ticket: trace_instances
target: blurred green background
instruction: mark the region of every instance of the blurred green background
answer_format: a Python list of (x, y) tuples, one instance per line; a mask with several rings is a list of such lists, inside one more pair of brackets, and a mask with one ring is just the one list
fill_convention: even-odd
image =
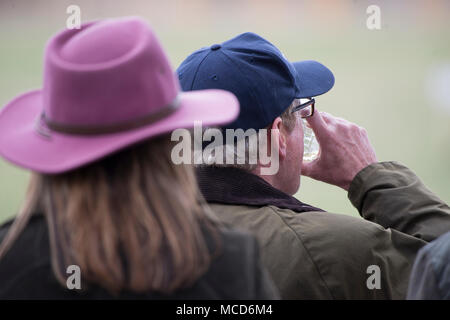
[[(261, 1), (224, 1), (202, 0), (180, 1), (99, 1), (46, 1), (0, 0), (0, 108), (21, 92), (40, 87), (42, 82), (43, 51), (46, 41), (51, 35), (65, 27), (68, 16), (65, 9), (72, 4), (80, 5), (82, 22), (96, 19), (132, 15), (142, 16), (154, 27), (168, 53), (174, 68), (189, 54), (198, 48), (222, 42), (242, 32), (250, 31), (258, 33), (276, 45), (291, 60), (314, 59), (327, 65), (335, 74), (336, 84), (330, 92), (317, 98), (317, 108), (357, 123), (367, 129), (379, 161), (396, 160), (408, 166), (419, 175), (426, 185), (446, 201), (450, 203), (450, 40), (450, 1)], [(0, 159), (0, 222), (17, 212), (24, 195), (29, 173)], [(357, 215), (344, 190), (302, 177), (302, 186), (297, 195), (299, 199), (329, 211)], [(381, 30), (369, 30), (366, 25), (368, 5), (378, 5), (381, 11)]]

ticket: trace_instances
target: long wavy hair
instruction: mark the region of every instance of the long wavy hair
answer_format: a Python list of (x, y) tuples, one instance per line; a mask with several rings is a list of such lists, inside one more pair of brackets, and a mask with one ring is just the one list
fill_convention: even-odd
[(33, 173), (29, 185), (24, 203), (9, 232), (0, 246), (0, 259), (4, 256), (25, 227), (31, 215), (37, 212), (44, 212), (48, 226), (52, 267), (55, 275), (62, 285), (66, 285), (66, 267), (74, 263), (80, 267), (82, 279), (105, 288), (114, 295), (123, 290), (138, 292), (152, 291), (168, 293), (190, 285), (205, 273), (215, 255), (220, 251), (219, 224), (207, 207), (197, 187), (195, 175), (191, 166), (173, 164), (170, 158), (172, 143), (169, 136), (165, 135), (129, 148), (90, 165), (65, 173), (54, 175)]

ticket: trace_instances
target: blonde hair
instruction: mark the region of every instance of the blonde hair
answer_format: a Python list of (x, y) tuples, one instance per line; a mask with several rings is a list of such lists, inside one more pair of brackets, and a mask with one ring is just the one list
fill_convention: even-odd
[[(163, 136), (113, 155), (101, 161), (73, 171), (56, 175), (33, 174), (23, 208), (0, 247), (0, 260), (25, 226), (31, 214), (42, 209), (46, 217), (49, 231), (53, 270), (60, 283), (66, 286), (65, 271), (68, 265), (75, 264), (79, 266), (83, 280), (102, 286), (113, 294), (123, 290), (130, 290), (135, 292), (152, 291), (167, 293), (190, 285), (206, 272), (212, 259), (220, 249), (218, 234), (219, 225), (201, 197), (192, 167), (173, 164), (170, 158), (172, 143), (169, 136)], [(213, 249), (208, 249), (205, 236), (213, 240)]]

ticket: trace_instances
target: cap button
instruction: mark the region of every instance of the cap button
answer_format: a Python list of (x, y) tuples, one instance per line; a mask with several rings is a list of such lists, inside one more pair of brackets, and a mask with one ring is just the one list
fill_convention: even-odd
[(219, 44), (214, 44), (211, 46), (211, 50), (215, 50), (213, 51), (220, 49), (221, 47), (221, 45)]

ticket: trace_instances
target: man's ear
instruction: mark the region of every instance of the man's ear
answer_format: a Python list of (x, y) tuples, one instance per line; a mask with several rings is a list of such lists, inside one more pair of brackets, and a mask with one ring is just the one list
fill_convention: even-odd
[[(287, 140), (285, 134), (285, 130), (282, 130), (282, 127), (283, 123), (281, 118), (277, 117), (273, 122), (271, 128), (270, 128), (272, 132), (275, 141), (278, 145), (278, 149), (279, 157), (282, 161), (286, 156), (287, 150)], [(273, 141), (270, 138), (269, 141)]]

